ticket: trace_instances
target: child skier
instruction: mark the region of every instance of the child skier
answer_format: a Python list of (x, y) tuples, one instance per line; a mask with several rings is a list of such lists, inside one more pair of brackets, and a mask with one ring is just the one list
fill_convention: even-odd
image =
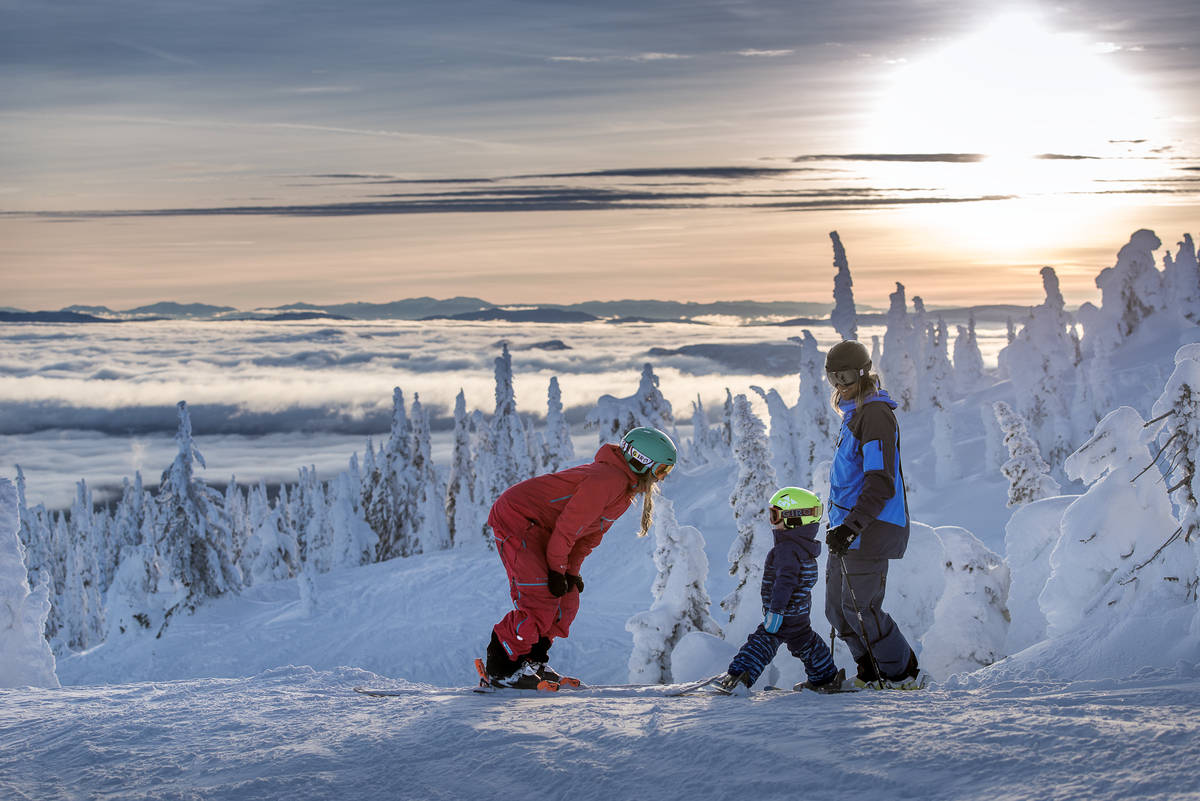
[(556, 637), (566, 637), (577, 612), (584, 583), (580, 575), (583, 560), (599, 544), (609, 527), (627, 510), (636, 494), (644, 495), (640, 536), (645, 536), (651, 524), (653, 487), (672, 470), (677, 456), (675, 445), (666, 434), (649, 426), (630, 430), (619, 445), (603, 444), (592, 463), (529, 479), (505, 490), (492, 506), (488, 521), (509, 580), (513, 609), (492, 630), (480, 681), (491, 686), (530, 689), (562, 680), (548, 665), (548, 651)]
[(727, 691), (739, 686), (751, 687), (775, 656), (779, 646), (786, 643), (791, 654), (803, 661), (808, 680), (795, 686), (796, 690), (809, 689), (819, 692), (835, 692), (841, 689), (846, 673), (837, 669), (828, 646), (812, 629), (810, 623), (811, 592), (818, 576), (817, 557), (822, 546), (816, 540), (823, 509), (820, 500), (807, 489), (784, 487), (773, 494), (768, 504), (775, 544), (766, 558), (761, 586), (764, 620), (749, 637), (729, 666), (726, 675), (716, 682)]

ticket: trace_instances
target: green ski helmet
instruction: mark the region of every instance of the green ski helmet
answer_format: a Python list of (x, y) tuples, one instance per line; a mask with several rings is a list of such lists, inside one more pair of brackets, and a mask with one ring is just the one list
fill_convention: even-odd
[(782, 487), (770, 497), (769, 508), (771, 523), (776, 526), (781, 525), (785, 528), (793, 528), (821, 521), (823, 509), (820, 499), (809, 490), (795, 487)]
[(663, 479), (676, 464), (677, 452), (675, 444), (664, 432), (652, 427), (637, 427), (626, 433), (622, 439), (620, 446), (629, 465), (635, 474), (643, 475), (650, 470), (656, 479)]

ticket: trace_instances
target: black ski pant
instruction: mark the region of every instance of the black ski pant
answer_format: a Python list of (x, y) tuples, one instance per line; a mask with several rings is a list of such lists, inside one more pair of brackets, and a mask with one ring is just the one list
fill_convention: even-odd
[[(902, 678), (907, 671), (913, 651), (892, 617), (882, 609), (884, 599), (889, 560), (882, 558), (860, 558), (848, 553), (843, 559), (831, 553), (827, 560), (826, 579), (826, 615), (839, 636), (847, 645), (859, 668), (859, 677), (874, 681), (874, 672), (867, 646), (868, 642), (883, 679)], [(854, 599), (862, 616), (861, 625), (856, 613)]]

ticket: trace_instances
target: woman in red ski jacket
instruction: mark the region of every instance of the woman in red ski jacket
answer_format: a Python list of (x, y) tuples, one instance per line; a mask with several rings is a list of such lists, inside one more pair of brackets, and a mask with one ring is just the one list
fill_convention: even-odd
[(676, 462), (676, 448), (665, 432), (642, 426), (627, 432), (620, 445), (603, 444), (592, 463), (533, 478), (510, 487), (495, 501), (488, 518), (498, 553), (507, 573), (514, 608), (493, 628), (482, 681), (493, 686), (533, 688), (543, 681), (556, 682), (562, 678), (547, 666), (548, 651), (556, 637), (566, 637), (579, 608), (579, 595), (585, 586), (580, 573), (584, 559), (598, 546), (610, 526), (627, 510), (638, 493), (644, 497), (641, 536), (650, 528), (653, 485), (666, 476)]

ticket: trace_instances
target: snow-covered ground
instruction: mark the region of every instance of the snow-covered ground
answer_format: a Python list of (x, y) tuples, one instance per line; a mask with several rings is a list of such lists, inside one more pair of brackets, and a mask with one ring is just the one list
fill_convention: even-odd
[[(0, 797), (25, 801), (63, 799), (441, 799), (526, 798), (610, 801), (614, 799), (972, 799), (1128, 799), (1172, 801), (1200, 798), (1200, 682), (1158, 672), (1123, 681), (1001, 683), (974, 690), (828, 696), (783, 692), (741, 697), (662, 697), (662, 690), (487, 696), (374, 675), (362, 670), (283, 667), (245, 678), (132, 683), (32, 691), (0, 691)], [(369, 698), (351, 692), (360, 683), (412, 690), (399, 697)]]

